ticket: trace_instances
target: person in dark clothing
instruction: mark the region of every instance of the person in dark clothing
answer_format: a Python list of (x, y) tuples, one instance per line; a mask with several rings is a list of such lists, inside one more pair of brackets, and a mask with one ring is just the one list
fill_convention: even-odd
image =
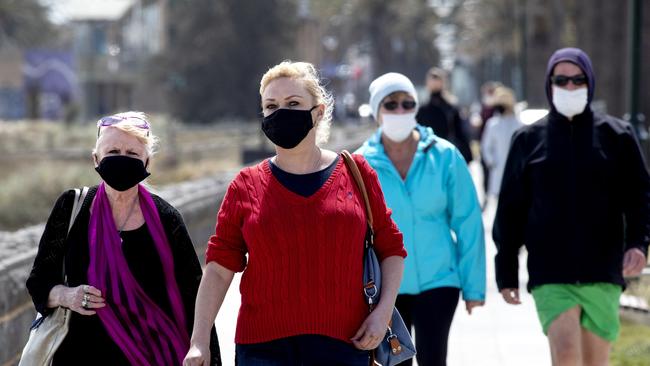
[(416, 115), (416, 121), (421, 125), (432, 128), (435, 135), (449, 141), (457, 147), (467, 162), (472, 161), (472, 155), (469, 143), (469, 137), (465, 125), (465, 121), (461, 118), (460, 111), (451, 102), (452, 98), (446, 88), (446, 72), (441, 69), (433, 67), (427, 72), (426, 83), (427, 88), (430, 93), (430, 99), (428, 103), (420, 107)]
[(493, 232), (498, 252), (495, 259), (497, 283), (505, 302), (519, 305), (518, 252), (524, 243), (528, 251), (529, 288), (533, 295), (542, 327), (549, 340), (553, 365), (589, 365), (606, 365), (611, 343), (617, 338), (619, 329), (618, 306), (625, 276), (639, 275), (645, 265), (650, 235), (649, 215), (650, 199), (650, 178), (637, 140), (630, 124), (610, 116), (593, 113), (590, 105), (595, 91), (595, 79), (589, 57), (581, 49), (565, 48), (555, 52), (549, 60), (546, 75), (546, 92), (551, 111), (545, 119), (517, 131), (513, 137), (505, 169)]
[[(483, 137), (488, 121), (495, 113), (494, 93), (497, 88), (505, 86), (503, 84), (497, 81), (488, 81), (481, 86), (481, 107), (480, 112), (481, 124), (478, 133), (478, 141), (483, 141)], [(490, 170), (482, 153), (480, 160), (483, 173), (483, 188), (485, 193), (482, 207), (484, 208), (487, 201), (488, 191), (490, 176)]]
[(481, 86), (481, 107), (480, 111), (481, 125), (479, 131), (479, 141), (482, 137), (488, 120), (493, 116), (495, 112), (495, 108), (494, 93), (497, 88), (505, 86), (501, 82), (495, 81), (488, 81)]
[[(69, 234), (67, 230), (75, 197), (74, 190), (65, 191), (57, 201), (46, 225), (33, 266), (26, 285), (38, 312), (47, 317), (59, 306), (71, 309), (68, 333), (54, 355), (52, 365), (70, 365), (82, 363), (97, 365), (180, 365), (188, 348), (193, 324), (195, 300), (202, 274), (202, 269), (180, 213), (162, 198), (150, 193), (140, 182), (149, 175), (147, 169), (157, 138), (152, 135), (149, 122), (143, 113), (127, 112), (102, 118), (98, 123), (98, 139), (93, 153), (96, 169), (103, 181), (89, 190)], [(212, 358), (209, 365), (221, 365), (218, 341), (213, 326), (211, 337)], [(66, 278), (61, 278), (64, 269)]]

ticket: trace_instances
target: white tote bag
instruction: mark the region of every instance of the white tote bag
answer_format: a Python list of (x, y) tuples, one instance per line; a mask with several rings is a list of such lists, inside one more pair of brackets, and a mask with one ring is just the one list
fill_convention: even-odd
[[(58, 307), (47, 317), (38, 314), (32, 325), (28, 341), (24, 347), (20, 361), (18, 366), (49, 366), (56, 351), (59, 347), (67, 334), (71, 312), (69, 308)], [(84, 186), (83, 190), (75, 189), (75, 199), (69, 224), (68, 230), (68, 234), (80, 210), (89, 188)], [(63, 265), (64, 282), (67, 283), (67, 278), (65, 274), (65, 264)]]

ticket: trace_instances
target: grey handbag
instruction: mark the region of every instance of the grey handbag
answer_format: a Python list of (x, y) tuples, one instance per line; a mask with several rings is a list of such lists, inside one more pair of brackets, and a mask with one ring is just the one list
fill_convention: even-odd
[[(367, 229), (364, 244), (363, 292), (371, 312), (379, 300), (381, 291), (381, 267), (374, 250), (374, 244), (373, 219), (368, 196), (363, 179), (357, 166), (350, 153), (344, 149), (341, 154), (354, 178), (359, 189), (363, 196), (367, 215)], [(384, 366), (394, 366), (415, 356), (416, 350), (409, 332), (398, 311), (395, 307), (384, 338), (372, 355), (374, 363)]]
[[(54, 355), (56, 351), (61, 344), (68, 332), (71, 310), (67, 308), (58, 307), (48, 316), (44, 317), (40, 314), (38, 314), (31, 327), (29, 338), (24, 348), (19, 362), (19, 366), (46, 366), (51, 364)], [(89, 188), (85, 187), (81, 190), (75, 188), (75, 198), (68, 227), (69, 232), (80, 210)], [(63, 273), (64, 283), (67, 284), (67, 277), (65, 273), (65, 260), (63, 266)]]

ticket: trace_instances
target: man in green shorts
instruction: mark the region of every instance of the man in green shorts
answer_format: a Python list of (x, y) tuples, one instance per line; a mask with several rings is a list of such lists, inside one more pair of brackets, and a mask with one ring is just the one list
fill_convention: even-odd
[(498, 250), (495, 261), (498, 288), (507, 303), (519, 304), (518, 254), (522, 245), (526, 246), (528, 254), (529, 289), (533, 295), (542, 327), (549, 340), (553, 365), (608, 365), (610, 343), (617, 339), (619, 331), (618, 305), (625, 277), (638, 275), (647, 263), (648, 244), (650, 240), (650, 179), (632, 125), (610, 116), (594, 113), (590, 106), (595, 91), (595, 79), (590, 59), (584, 51), (574, 48), (564, 48), (555, 52), (549, 60), (546, 75), (546, 94), (551, 108), (547, 117), (516, 132), (513, 137), (504, 173), (493, 231), (493, 236)]

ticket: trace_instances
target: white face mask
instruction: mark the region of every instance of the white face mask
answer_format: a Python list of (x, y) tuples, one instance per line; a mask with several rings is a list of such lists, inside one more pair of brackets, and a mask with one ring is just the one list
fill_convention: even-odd
[(411, 113), (401, 114), (382, 114), (382, 133), (391, 140), (397, 142), (402, 142), (410, 135), (412, 130), (416, 127), (416, 119), (415, 121), (416, 111)]
[(573, 90), (568, 90), (552, 85), (552, 102), (558, 112), (568, 118), (571, 118), (583, 112), (587, 104), (588, 98), (588, 88), (586, 87)]

